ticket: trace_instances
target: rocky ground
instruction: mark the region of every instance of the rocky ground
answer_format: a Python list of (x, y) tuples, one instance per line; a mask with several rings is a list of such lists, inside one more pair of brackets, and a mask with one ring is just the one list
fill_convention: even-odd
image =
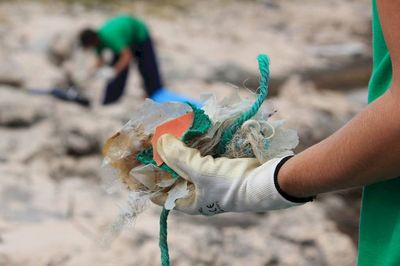
[[(101, 146), (108, 137), (122, 126), (143, 103), (137, 75), (133, 70), (125, 99), (114, 106), (102, 107), (97, 104), (89, 109), (57, 100), (49, 96), (33, 94), (32, 89), (40, 90), (67, 85), (70, 73), (86, 67), (91, 57), (73, 52), (76, 32), (83, 26), (97, 26), (107, 17), (122, 11), (136, 14), (146, 19), (151, 28), (157, 47), (165, 80), (171, 89), (199, 99), (202, 93), (214, 93), (221, 98), (237, 88), (242, 96), (253, 97), (251, 90), (257, 86), (256, 54), (264, 52), (271, 56), (271, 99), (265, 104), (279, 110), (275, 117), (287, 119), (287, 125), (298, 130), (300, 137), (299, 151), (325, 138), (345, 123), (361, 109), (366, 100), (365, 88), (370, 68), (370, 29), (369, 0), (289, 1), (182, 1), (161, 2), (123, 1), (111, 6), (85, 6), (61, 3), (16, 1), (0, 3), (0, 172), (0, 265), (159, 265), (158, 236), (158, 207), (152, 206), (115, 240), (105, 246), (98, 243), (119, 212), (119, 205), (125, 198), (124, 190), (112, 195), (105, 193), (101, 177)], [(323, 195), (314, 203), (294, 209), (264, 214), (225, 214), (210, 218), (189, 216), (173, 212), (169, 224), (169, 239), (172, 265), (338, 265), (355, 265), (359, 196), (359, 191)], [(94, 80), (82, 86), (95, 102), (101, 97), (102, 81)]]

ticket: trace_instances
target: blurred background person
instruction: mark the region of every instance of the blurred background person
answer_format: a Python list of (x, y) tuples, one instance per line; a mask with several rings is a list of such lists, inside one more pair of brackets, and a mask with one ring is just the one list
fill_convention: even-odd
[[(106, 86), (103, 104), (112, 104), (119, 100), (123, 94), (128, 76), (130, 63), (136, 58), (138, 69), (143, 81), (143, 86), (147, 97), (151, 97), (159, 90), (163, 87), (162, 79), (160, 75), (158, 64), (151, 36), (148, 28), (144, 22), (135, 17), (126, 15), (119, 15), (108, 20), (97, 30), (89, 28), (82, 30), (80, 37), (81, 46), (85, 49), (95, 49), (97, 56), (96, 68), (99, 68), (97, 74), (108, 81)], [(113, 54), (113, 59), (110, 66), (106, 66), (101, 53), (106, 49), (110, 49)]]
[[(124, 92), (129, 73), (130, 63), (136, 59), (139, 72), (141, 76), (146, 97), (161, 103), (170, 101), (181, 102), (191, 102), (200, 107), (201, 103), (174, 92), (170, 91), (164, 87), (161, 75), (159, 69), (157, 57), (149, 30), (145, 23), (139, 19), (135, 17), (127, 15), (119, 15), (109, 19), (97, 30), (87, 28), (81, 31), (80, 36), (80, 44), (85, 50), (94, 49), (97, 55), (97, 61), (94, 68), (93, 73), (107, 81), (103, 103), (105, 105), (114, 103), (118, 101)], [(110, 64), (104, 61), (102, 56), (105, 49), (111, 50), (113, 54), (113, 58)]]

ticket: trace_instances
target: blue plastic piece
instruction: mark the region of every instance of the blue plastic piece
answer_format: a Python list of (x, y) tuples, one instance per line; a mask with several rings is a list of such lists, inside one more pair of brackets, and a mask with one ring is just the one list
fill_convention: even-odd
[(194, 100), (179, 94), (171, 91), (165, 88), (161, 88), (153, 94), (150, 98), (155, 101), (159, 103), (172, 102), (180, 102), (184, 103), (189, 102), (195, 105), (196, 107), (200, 108), (204, 105), (201, 102)]

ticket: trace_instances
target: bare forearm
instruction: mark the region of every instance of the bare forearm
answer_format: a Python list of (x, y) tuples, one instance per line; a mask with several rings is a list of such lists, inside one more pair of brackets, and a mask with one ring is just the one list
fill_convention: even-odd
[(97, 69), (101, 67), (104, 63), (103, 59), (102, 59), (99, 55), (96, 59), (93, 69)]
[(116, 74), (120, 73), (123, 70), (128, 67), (132, 59), (132, 54), (129, 49), (124, 49), (121, 53), (121, 55), (119, 59), (115, 65), (114, 68)]
[(311, 196), (320, 193), (341, 189), (365, 185), (400, 176), (400, 121), (399, 117), (400, 111), (400, 47), (399, 43), (400, 35), (398, 29), (400, 25), (400, 16), (398, 16), (400, 5), (399, 1), (383, 0), (377, 0), (379, 15), (386, 43), (389, 50), (392, 63), (392, 87), (381, 97), (359, 114), (345, 126), (330, 137), (289, 160), (284, 164), (279, 173), (278, 180), (281, 187), (286, 193), (299, 197)]
[(398, 117), (400, 113), (400, 98), (396, 88), (389, 91), (383, 96), (365, 109), (345, 126), (327, 139), (313, 146), (289, 160), (280, 170), (278, 179), (281, 187), (288, 194), (299, 197), (305, 197), (335, 190), (361, 186), (400, 176), (400, 121)]

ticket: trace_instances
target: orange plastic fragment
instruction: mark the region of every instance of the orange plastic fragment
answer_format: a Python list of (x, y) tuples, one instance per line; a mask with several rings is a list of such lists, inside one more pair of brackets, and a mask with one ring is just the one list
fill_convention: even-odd
[(165, 123), (160, 125), (156, 128), (153, 136), (151, 141), (153, 149), (153, 158), (159, 167), (164, 162), (159, 155), (157, 149), (157, 142), (160, 136), (164, 134), (170, 134), (180, 139), (188, 129), (192, 126), (194, 118), (193, 112), (189, 112), (189, 113), (169, 121)]

